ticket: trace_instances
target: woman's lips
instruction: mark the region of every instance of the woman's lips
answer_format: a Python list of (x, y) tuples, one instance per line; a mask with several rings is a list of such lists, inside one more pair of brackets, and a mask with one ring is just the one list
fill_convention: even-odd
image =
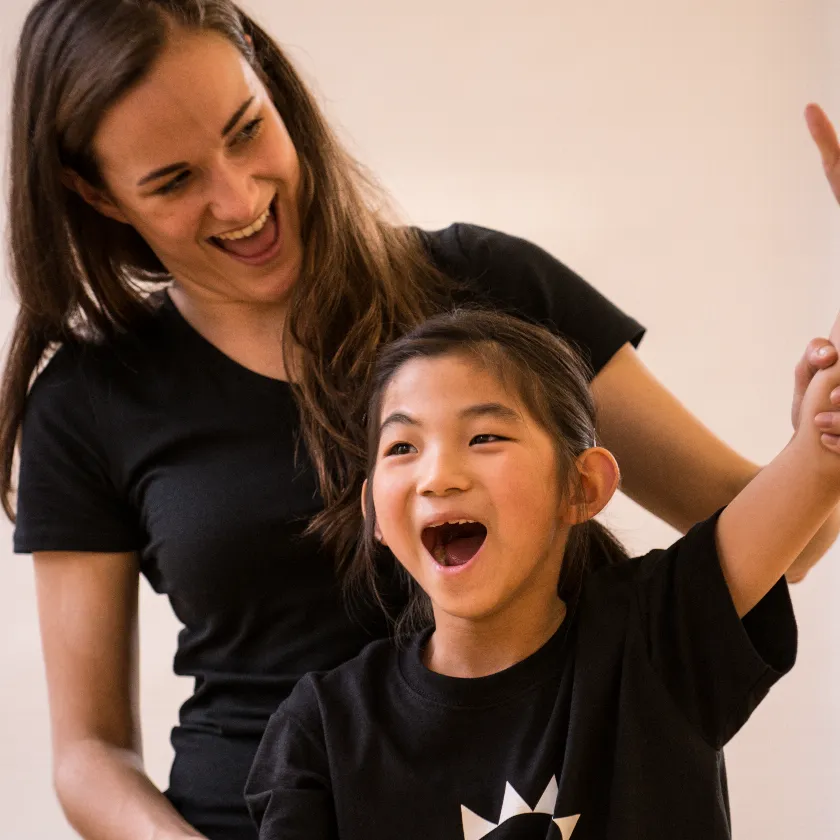
[(264, 226), (260, 231), (247, 238), (235, 240), (222, 240), (213, 236), (210, 241), (216, 248), (235, 260), (249, 265), (260, 266), (270, 262), (282, 249), (282, 238), (277, 209), (277, 198), (275, 197), (270, 209), (269, 217)]

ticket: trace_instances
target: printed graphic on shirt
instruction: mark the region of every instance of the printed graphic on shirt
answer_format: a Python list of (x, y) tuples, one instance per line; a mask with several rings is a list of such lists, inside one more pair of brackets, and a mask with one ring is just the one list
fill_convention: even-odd
[(481, 817), (462, 804), (461, 809), (464, 840), (504, 840), (508, 838), (520, 840), (569, 840), (581, 814), (554, 818), (554, 812), (558, 791), (556, 777), (552, 776), (544, 792), (534, 808), (530, 808), (509, 782), (507, 782), (500, 816), (496, 823)]

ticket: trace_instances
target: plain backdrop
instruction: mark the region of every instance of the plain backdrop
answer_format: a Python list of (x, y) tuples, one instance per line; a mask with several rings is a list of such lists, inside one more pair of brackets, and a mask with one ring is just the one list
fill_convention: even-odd
[[(408, 220), (431, 228), (463, 219), (523, 235), (553, 252), (650, 328), (640, 352), (647, 365), (713, 430), (757, 463), (769, 460), (788, 438), (792, 368), (809, 338), (826, 333), (840, 302), (840, 218), (801, 117), (804, 104), (816, 99), (840, 122), (840, 2), (836, 0), (594, 0), (584, 3), (561, 0), (427, 0), (419, 5), (385, 0), (252, 0), (247, 8), (287, 47), (353, 151), (379, 175)], [(793, 836), (822, 840), (840, 836), (840, 812), (835, 805), (840, 766), (840, 658), (834, 648), (840, 633), (840, 553), (836, 548), (794, 593), (802, 640), (798, 663), (727, 749), (735, 837), (779, 840)], [(0, 545), (0, 838), (59, 840), (72, 837), (52, 793), (47, 709), (30, 559), (11, 555), (11, 526), (1, 523)], [(191, 686), (170, 673), (178, 627), (166, 602), (143, 585), (141, 617), (143, 729), (148, 770), (157, 783), (165, 786), (171, 753), (167, 735)], [(30, 0), (3, 0), (0, 27), (0, 139), (6, 144), (14, 45)], [(636, 552), (671, 542), (675, 533), (624, 499), (616, 501), (607, 518)], [(15, 309), (6, 262), (0, 262), (0, 332), (7, 337)]]

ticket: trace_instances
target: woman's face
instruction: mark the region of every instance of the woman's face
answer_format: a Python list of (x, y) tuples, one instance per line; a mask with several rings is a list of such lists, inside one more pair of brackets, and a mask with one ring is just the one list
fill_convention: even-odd
[(93, 140), (108, 196), (94, 204), (100, 211), (134, 227), (152, 248), (186, 294), (197, 300), (265, 304), (282, 303), (299, 275), (302, 251), (298, 207), (300, 171), (297, 153), (265, 86), (235, 47), (217, 34), (176, 30), (150, 73), (106, 114)]
[(559, 490), (556, 449), (550, 436), (525, 409), (519, 400), (483, 367), (458, 356), (411, 360), (400, 369), (387, 388), (382, 403), (380, 439), (372, 482), (372, 495), (380, 538), (432, 600), (438, 622), (443, 614), (472, 621), (551, 608), (557, 601), (557, 584), (567, 536), (566, 505)]

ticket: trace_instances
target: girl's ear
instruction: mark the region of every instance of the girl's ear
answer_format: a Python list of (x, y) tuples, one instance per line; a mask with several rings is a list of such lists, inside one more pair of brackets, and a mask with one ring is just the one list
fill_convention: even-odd
[[(366, 521), (368, 519), (367, 500), (368, 484), (368, 480), (365, 478), (361, 492), (361, 504), (363, 517)], [(374, 535), (377, 540), (384, 545), (387, 545), (384, 539), (380, 528), (378, 522), (374, 521)]]
[(65, 168), (62, 175), (62, 181), (67, 188), (75, 192), (87, 203), (104, 216), (125, 224), (129, 224), (128, 220), (110, 196), (103, 190), (95, 188), (77, 173), (71, 169)]
[(614, 456), (604, 447), (593, 447), (584, 451), (577, 457), (576, 462), (579, 478), (579, 486), (573, 489), (571, 498), (573, 503), (568, 509), (564, 518), (571, 525), (582, 524), (600, 513), (611, 499), (618, 487), (620, 479), (620, 472)]

